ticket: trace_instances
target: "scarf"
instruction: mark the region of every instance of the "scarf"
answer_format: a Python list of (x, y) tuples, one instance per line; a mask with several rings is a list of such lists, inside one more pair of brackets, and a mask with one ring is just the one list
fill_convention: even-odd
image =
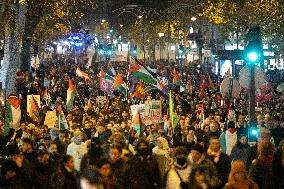
[(232, 134), (236, 132), (236, 128), (229, 128), (228, 131)]
[(208, 147), (207, 153), (208, 155), (213, 157), (215, 163), (218, 163), (220, 158), (221, 153), (222, 153), (221, 149), (217, 152), (215, 152), (209, 148)]

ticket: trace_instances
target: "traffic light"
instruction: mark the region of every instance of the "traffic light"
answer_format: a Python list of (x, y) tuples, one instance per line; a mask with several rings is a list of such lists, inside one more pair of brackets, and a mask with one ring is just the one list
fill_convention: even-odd
[(100, 55), (104, 54), (104, 52), (103, 45), (101, 44), (99, 44), (98, 52)]
[(106, 54), (109, 56), (111, 56), (113, 52), (112, 45), (110, 43), (107, 48), (107, 50)]
[(138, 51), (137, 50), (137, 46), (135, 46), (132, 52), (134, 54), (132, 55), (137, 55)]
[(179, 54), (182, 55), (184, 54), (184, 46), (183, 45), (179, 45)]
[(255, 27), (251, 29), (250, 29), (246, 36), (246, 40), (247, 44), (245, 50), (245, 57), (246, 61), (250, 64), (254, 64), (258, 62), (262, 59), (262, 45), (261, 32), (259, 27)]
[(259, 134), (259, 128), (255, 127), (250, 127), (248, 131), (248, 141), (251, 142), (257, 142)]

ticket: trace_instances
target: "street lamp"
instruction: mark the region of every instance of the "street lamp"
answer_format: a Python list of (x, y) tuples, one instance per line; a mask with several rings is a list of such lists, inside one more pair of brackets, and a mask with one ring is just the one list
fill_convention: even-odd
[(163, 35), (165, 34), (161, 32), (159, 33), (158, 34), (158, 35), (160, 39), (160, 62), (162, 58), (162, 54), (161, 56), (162, 53), (161, 44), (161, 37), (165, 36)]

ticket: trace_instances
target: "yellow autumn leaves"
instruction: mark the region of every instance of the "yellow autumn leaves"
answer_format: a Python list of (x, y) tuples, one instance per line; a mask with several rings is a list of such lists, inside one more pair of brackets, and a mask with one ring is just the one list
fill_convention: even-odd
[(268, 21), (270, 19), (276, 19), (280, 14), (284, 12), (284, 5), (280, 1), (284, 0), (246, 0), (242, 1), (242, 5), (238, 4), (237, 1), (227, 0), (220, 0), (216, 1), (212, 0), (208, 0), (199, 16), (205, 17), (210, 21), (218, 25), (227, 23), (234, 19), (244, 20), (246, 24), (247, 23), (260, 23), (264, 21), (264, 20)]

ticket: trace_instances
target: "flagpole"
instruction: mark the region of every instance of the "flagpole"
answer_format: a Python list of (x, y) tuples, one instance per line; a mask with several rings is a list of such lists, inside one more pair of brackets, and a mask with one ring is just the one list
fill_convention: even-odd
[[(173, 117), (172, 113), (173, 115), (172, 109), (170, 104), (172, 103), (170, 102), (169, 106), (170, 106), (170, 118), (172, 126), (173, 129), (174, 125), (174, 121)], [(170, 98), (169, 96), (170, 100), (171, 101), (171, 98), (173, 101), (172, 97), (172, 93), (170, 89)]]
[(58, 118), (58, 124), (59, 130), (61, 130), (60, 125), (60, 112), (57, 113), (59, 113)]

